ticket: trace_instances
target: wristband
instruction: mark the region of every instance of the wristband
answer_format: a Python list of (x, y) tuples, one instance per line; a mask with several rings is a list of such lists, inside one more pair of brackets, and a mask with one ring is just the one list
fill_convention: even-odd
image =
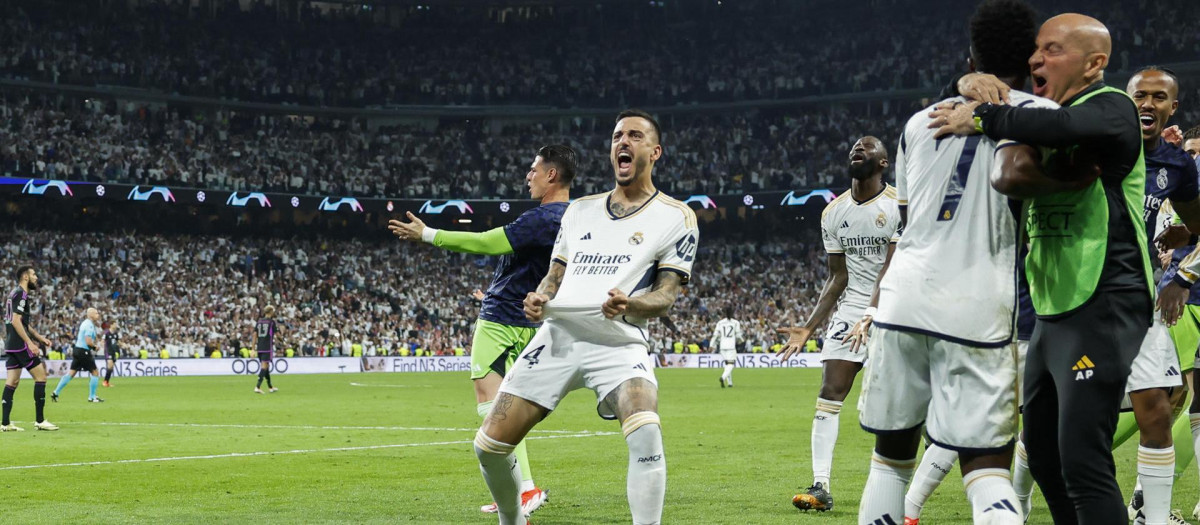
[(1184, 277), (1177, 272), (1175, 276), (1172, 278), (1172, 282), (1173, 282), (1185, 289), (1191, 289), (1193, 283), (1189, 281)]
[(863, 318), (864, 317), (873, 317), (877, 312), (877, 307), (869, 307), (864, 310)]
[(421, 240), (426, 243), (433, 244), (436, 236), (439, 231), (438, 229), (427, 227), (425, 227), (421, 234)]

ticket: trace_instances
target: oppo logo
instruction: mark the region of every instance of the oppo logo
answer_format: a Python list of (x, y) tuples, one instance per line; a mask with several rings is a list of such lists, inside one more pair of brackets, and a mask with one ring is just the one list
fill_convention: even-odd
[[(256, 374), (260, 371), (261, 363), (256, 359), (235, 359), (232, 363), (232, 372), (235, 374)], [(273, 373), (286, 373), (289, 367), (288, 362), (282, 359), (274, 359), (270, 364), (268, 370)]]

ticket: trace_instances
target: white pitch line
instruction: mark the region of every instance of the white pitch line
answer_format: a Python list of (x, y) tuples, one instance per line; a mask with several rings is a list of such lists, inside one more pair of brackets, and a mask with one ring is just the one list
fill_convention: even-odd
[[(464, 428), (414, 427), (384, 426), (329, 426), (307, 425), (268, 425), (246, 424), (204, 424), (182, 423), (124, 422), (93, 422), (67, 421), (72, 425), (127, 426), (152, 426), (194, 428), (230, 428), (253, 429), (285, 429), (308, 430), (376, 430), (399, 431), (421, 431), (472, 432), (478, 431), (478, 427)], [(535, 429), (530, 432), (540, 433), (563, 434), (580, 434), (594, 431), (556, 430), (547, 430)]]
[[(172, 457), (83, 462), (30, 465), (0, 467), (0, 471), (80, 466), (89, 466), (196, 460), (281, 455), (371, 450), (416, 447), (469, 444), (474, 440), (462, 440), (428, 443), (412, 443), (319, 449), (300, 449), (280, 451), (268, 451), (220, 454)], [(614, 435), (617, 432), (595, 432), (567, 435), (543, 436), (526, 437), (533, 440), (544, 439), (578, 438)]]
[(379, 385), (367, 384), (352, 382), (348, 383), (352, 386), (361, 387), (372, 387), (395, 388), (401, 388), (424, 387), (428, 388), (433, 385), (391, 385), (383, 384)]

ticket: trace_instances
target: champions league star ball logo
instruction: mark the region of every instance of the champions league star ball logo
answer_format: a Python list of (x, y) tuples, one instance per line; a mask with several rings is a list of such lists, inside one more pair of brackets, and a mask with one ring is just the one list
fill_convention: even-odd
[(1156, 183), (1159, 189), (1165, 189), (1168, 183), (1167, 169), (1161, 168), (1157, 171)]
[(299, 198), (294, 196), (290, 199), (291, 204), (294, 208), (298, 208), (300, 204), (300, 200)]
[(882, 211), (875, 220), (876, 227), (882, 228), (886, 226), (887, 220), (885, 215)]
[(506, 213), (510, 211), (511, 207), (509, 203), (507, 202), (502, 202), (500, 205), (500, 211), (504, 213)]
[(629, 244), (634, 245), (640, 245), (644, 241), (643, 232), (636, 232), (629, 240)]
[(95, 189), (97, 196), (102, 197), (105, 195), (106, 190), (104, 186), (102, 185), (97, 185), (96, 189)]
[(196, 196), (196, 198), (199, 202), (203, 203), (206, 199), (206, 195), (204, 191), (199, 191)]

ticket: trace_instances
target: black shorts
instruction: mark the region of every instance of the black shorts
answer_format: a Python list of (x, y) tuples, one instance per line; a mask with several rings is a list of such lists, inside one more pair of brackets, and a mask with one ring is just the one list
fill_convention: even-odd
[(7, 351), (7, 358), (6, 369), (11, 370), (20, 369), (31, 370), (42, 364), (42, 360), (32, 352), (28, 347), (24, 349), (13, 351)]
[(70, 370), (75, 371), (79, 371), (90, 372), (97, 369), (97, 367), (91, 350), (78, 348), (73, 349), (72, 360), (70, 366)]
[(119, 351), (115, 350), (106, 352), (106, 359), (109, 360), (116, 361), (119, 359), (120, 355)]
[(262, 352), (257, 354), (257, 359), (260, 361), (272, 362), (273, 358), (273, 353), (267, 352)]

